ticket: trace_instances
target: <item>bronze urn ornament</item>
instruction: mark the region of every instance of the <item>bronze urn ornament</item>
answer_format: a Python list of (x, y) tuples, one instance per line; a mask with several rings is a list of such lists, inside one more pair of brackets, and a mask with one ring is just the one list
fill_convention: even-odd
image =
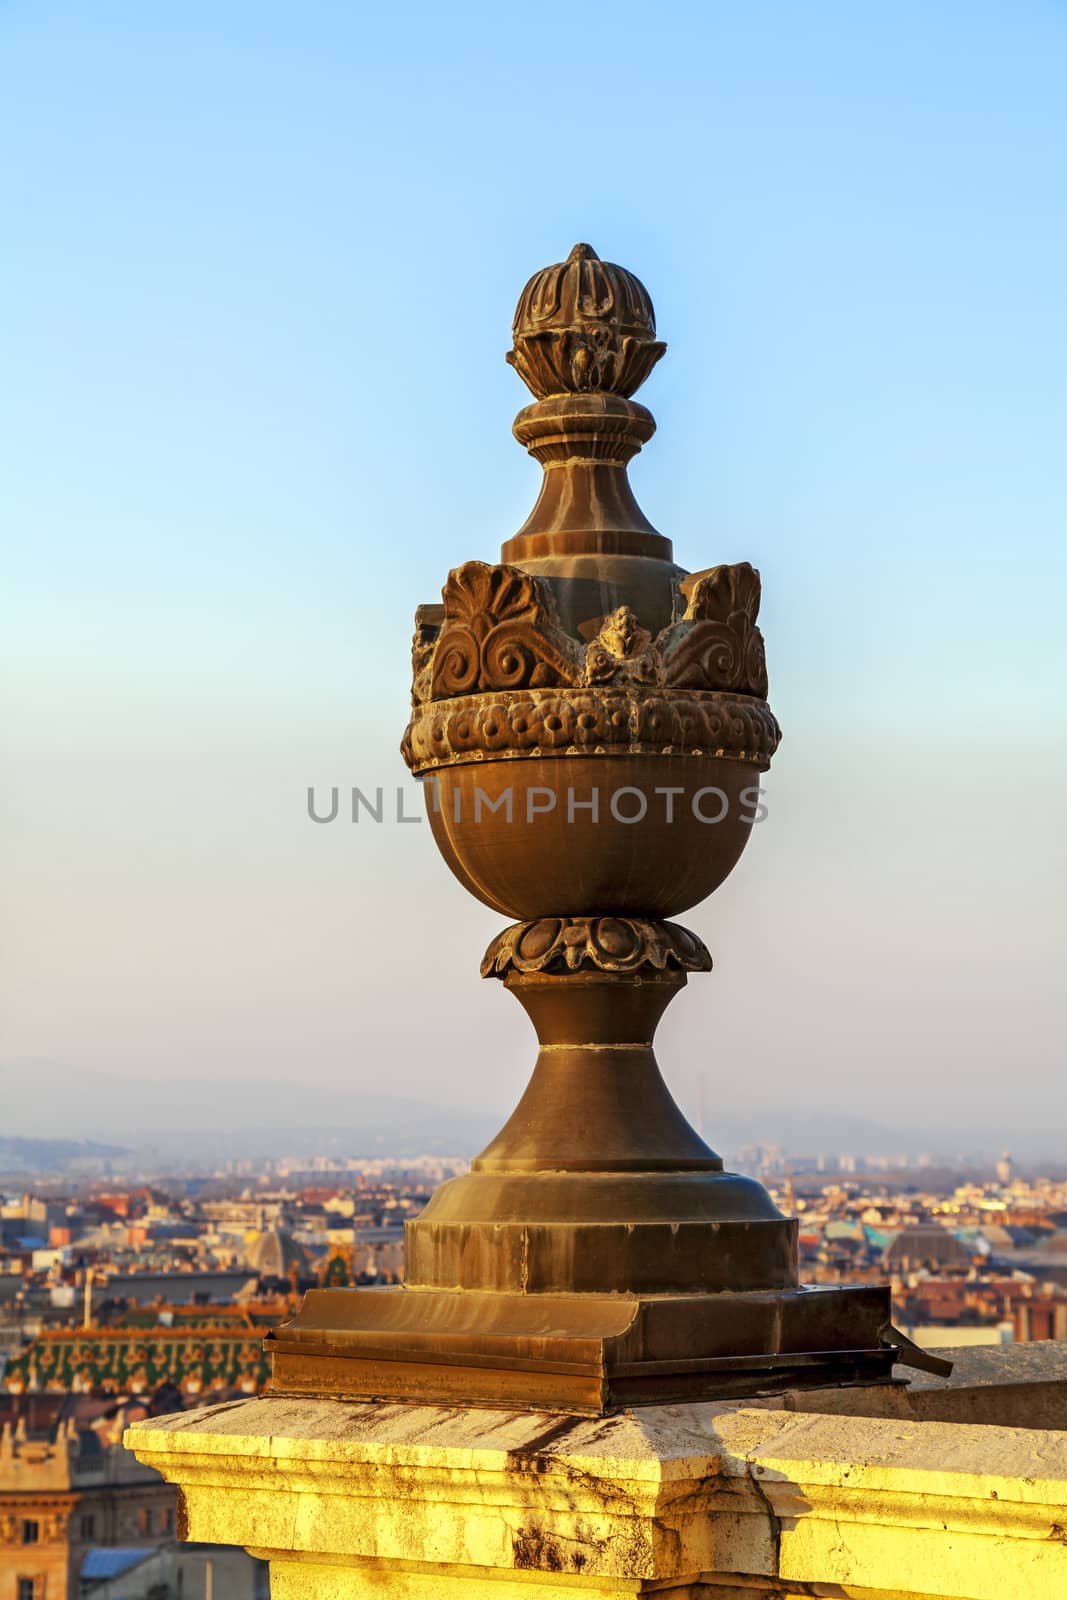
[(270, 1335), (277, 1391), (601, 1413), (626, 1404), (761, 1393), (796, 1385), (886, 1381), (899, 1354), (886, 1287), (799, 1286), (796, 1228), (757, 1181), (728, 1172), (674, 1103), (652, 1049), (664, 1008), (712, 959), (700, 939), (672, 920), (716, 890), (752, 837), (761, 780), (779, 744), (758, 620), (760, 576), (747, 562), (687, 574), (635, 502), (626, 467), (656, 429), (650, 412), (631, 398), (663, 354), (648, 293), (636, 277), (579, 243), (565, 261), (537, 273), (521, 293), (508, 360), (536, 398), (517, 415), (513, 433), (545, 469), (540, 496), (526, 524), (503, 545), (499, 565), (470, 560), (447, 575), (441, 603), (418, 608), (414, 643), (412, 711), (402, 748), (410, 769), (431, 787), (429, 814), (439, 852), (468, 892), (512, 921), (485, 952), (482, 975), (503, 981), (527, 1012), (541, 1045), (532, 1078), (514, 1114), (465, 1175), (445, 1182), (406, 1230), (406, 1284), (397, 1290), (312, 1290), (294, 1321)]

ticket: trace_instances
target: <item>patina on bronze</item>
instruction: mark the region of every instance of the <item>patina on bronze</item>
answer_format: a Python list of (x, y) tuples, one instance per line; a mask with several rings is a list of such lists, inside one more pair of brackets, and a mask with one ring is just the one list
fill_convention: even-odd
[(751, 835), (759, 784), (781, 737), (767, 695), (758, 573), (746, 563), (686, 574), (634, 501), (626, 465), (654, 432), (653, 416), (631, 398), (663, 353), (648, 294), (636, 277), (577, 244), (566, 261), (534, 275), (518, 303), (510, 361), (536, 398), (518, 415), (513, 432), (545, 469), (541, 496), (524, 527), (503, 545), (501, 565), (471, 561), (449, 573), (441, 604), (419, 608), (413, 651), (413, 710), (402, 748), (411, 769), (434, 785), (433, 832), (446, 863), (471, 894), (516, 921), (490, 945), (481, 972), (502, 980), (531, 1017), (541, 1048), (532, 1079), (514, 1115), (463, 1177), (444, 1183), (406, 1231), (406, 1287), (397, 1290), (312, 1290), (295, 1320), (271, 1335), (276, 1391), (599, 1412), (635, 1402), (752, 1394), (800, 1384), (885, 1381), (899, 1352), (891, 1341), (889, 1288), (798, 1286), (796, 1222), (782, 1216), (761, 1184), (730, 1172), (687, 1122), (663, 1082), (653, 1051), (654, 1029), (670, 1000), (712, 961), (700, 939), (670, 920), (714, 892), (737, 862)]

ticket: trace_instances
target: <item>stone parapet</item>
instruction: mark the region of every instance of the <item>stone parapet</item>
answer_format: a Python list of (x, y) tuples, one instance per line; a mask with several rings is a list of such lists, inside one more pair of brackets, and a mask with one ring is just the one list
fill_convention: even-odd
[(858, 1385), (790, 1390), (758, 1404), (801, 1412), (976, 1424), (994, 1424), (1002, 1427), (1067, 1429), (1067, 1342), (1043, 1341), (1018, 1345), (933, 1349), (928, 1355), (952, 1361), (952, 1373), (946, 1376), (920, 1371), (910, 1372), (908, 1383), (879, 1386)]
[(417, 1405), (267, 1398), (233, 1403), (138, 1424), (126, 1436), (132, 1450), (181, 1489), (181, 1532), (191, 1540), (239, 1544), (271, 1562), (273, 1600), (429, 1600), (529, 1593), (540, 1600), (659, 1592), (682, 1600), (751, 1600), (784, 1595), (866, 1596), (868, 1600), (1053, 1600), (1067, 1593), (1067, 1434), (1049, 1430), (792, 1412), (710, 1402), (653, 1407), (596, 1419)]

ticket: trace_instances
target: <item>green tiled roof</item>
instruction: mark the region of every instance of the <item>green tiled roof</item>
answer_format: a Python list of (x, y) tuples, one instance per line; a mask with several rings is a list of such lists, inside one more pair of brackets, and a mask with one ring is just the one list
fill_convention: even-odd
[(6, 1391), (30, 1389), (57, 1390), (83, 1389), (117, 1393), (148, 1391), (168, 1382), (180, 1388), (195, 1382), (200, 1391), (236, 1387), (262, 1389), (270, 1375), (270, 1364), (262, 1345), (262, 1334), (247, 1327), (219, 1326), (216, 1322), (203, 1327), (154, 1328), (149, 1332), (136, 1328), (43, 1332), (22, 1353), (7, 1362), (0, 1385)]

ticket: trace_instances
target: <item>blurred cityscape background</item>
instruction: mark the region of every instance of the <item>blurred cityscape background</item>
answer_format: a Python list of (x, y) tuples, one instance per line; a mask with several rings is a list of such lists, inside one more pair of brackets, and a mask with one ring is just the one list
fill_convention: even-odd
[[(263, 1334), (294, 1312), (305, 1289), (317, 1286), (376, 1288), (403, 1282), (403, 1222), (419, 1213), (436, 1184), (467, 1168), (465, 1156), (435, 1153), (365, 1156), (258, 1155), (212, 1166), (185, 1156), (153, 1165), (115, 1145), (8, 1138), (0, 1141), (0, 1564), (18, 1576), (16, 1597), (90, 1595), (99, 1600), (154, 1600), (179, 1595), (261, 1600), (266, 1568), (239, 1550), (180, 1544), (177, 1493), (123, 1449), (122, 1432), (133, 1419), (258, 1395), (270, 1386)], [(777, 1146), (751, 1145), (730, 1153), (734, 1164), (766, 1181), (782, 1210), (799, 1215), (802, 1278), (820, 1283), (892, 1281), (895, 1324), (926, 1348), (1067, 1339), (1067, 1162), (1045, 1165), (916, 1151), (791, 1154)]]

